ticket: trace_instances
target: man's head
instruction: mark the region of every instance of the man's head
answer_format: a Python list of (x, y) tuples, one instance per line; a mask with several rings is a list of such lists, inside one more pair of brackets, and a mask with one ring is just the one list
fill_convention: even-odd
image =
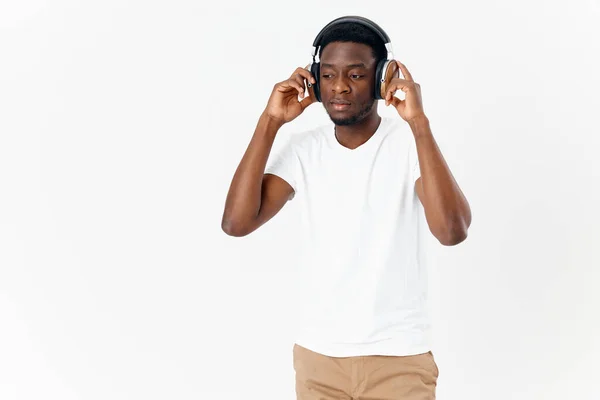
[[(321, 100), (332, 121), (337, 125), (351, 125), (361, 121), (371, 113), (376, 111), (373, 107), (376, 101), (374, 96), (376, 67), (379, 61), (387, 58), (387, 50), (384, 43), (378, 35), (370, 29), (360, 24), (352, 22), (346, 22), (334, 26), (324, 34), (320, 44), (319, 57), (320, 64), (319, 85)], [(335, 102), (344, 102), (349, 104), (345, 106), (335, 106)]]

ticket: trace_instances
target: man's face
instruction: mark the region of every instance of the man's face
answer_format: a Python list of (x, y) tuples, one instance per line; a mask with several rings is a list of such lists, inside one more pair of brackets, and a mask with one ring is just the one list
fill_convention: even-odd
[[(351, 125), (361, 121), (370, 113), (376, 100), (373, 95), (375, 83), (374, 79), (376, 66), (371, 47), (365, 44), (346, 42), (332, 42), (323, 49), (320, 59), (320, 90), (322, 102), (332, 121), (337, 125)], [(344, 105), (335, 104), (336, 100), (349, 103)]]

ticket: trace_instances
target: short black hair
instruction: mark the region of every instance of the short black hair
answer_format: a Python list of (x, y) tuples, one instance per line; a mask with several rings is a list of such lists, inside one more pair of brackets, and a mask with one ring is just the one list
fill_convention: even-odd
[(325, 47), (332, 42), (351, 42), (365, 44), (371, 47), (373, 56), (376, 63), (387, 58), (387, 50), (383, 41), (378, 34), (371, 29), (359, 23), (353, 22), (343, 22), (332, 27), (324, 34), (320, 42), (320, 48), (318, 54), (319, 60), (321, 59), (321, 55)]

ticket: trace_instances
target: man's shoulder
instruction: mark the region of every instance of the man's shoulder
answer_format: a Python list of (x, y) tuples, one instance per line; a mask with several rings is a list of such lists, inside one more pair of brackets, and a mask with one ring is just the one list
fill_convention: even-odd
[(415, 141), (409, 125), (403, 120), (396, 118), (384, 117), (386, 125), (385, 126), (385, 130), (382, 136), (384, 144), (397, 152), (402, 153), (412, 145), (411, 141)]
[(327, 139), (326, 135), (328, 124), (321, 124), (313, 127), (295, 132), (290, 134), (290, 142), (296, 150), (300, 151), (305, 150), (309, 150), (316, 145), (318, 145)]
[(385, 130), (388, 135), (394, 136), (398, 135), (403, 136), (408, 132), (410, 132), (410, 127), (405, 122), (405, 121), (399, 118), (386, 117), (382, 117), (383, 123), (385, 123)]

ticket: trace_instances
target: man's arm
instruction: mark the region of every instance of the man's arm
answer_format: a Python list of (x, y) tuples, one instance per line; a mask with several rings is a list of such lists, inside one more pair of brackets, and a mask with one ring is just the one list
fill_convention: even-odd
[[(222, 230), (230, 236), (244, 236), (255, 230), (274, 216), (285, 204), (291, 197), (293, 190), (292, 186), (282, 178), (273, 174), (265, 174), (265, 168), (277, 133), (282, 126), (298, 117), (308, 106), (315, 102), (314, 92), (309, 88), (309, 96), (305, 97), (305, 80), (315, 83), (315, 79), (307, 69), (298, 67), (288, 79), (275, 84), (265, 110), (260, 116), (256, 129), (248, 147), (234, 175), (227, 196), (221, 224)], [(298, 96), (305, 98), (299, 102)]]
[[(386, 87), (385, 100), (386, 106), (393, 105), (401, 116), (410, 126), (415, 139), (421, 176), (415, 183), (415, 190), (424, 208), (427, 221), (430, 229), (434, 236), (443, 244), (449, 246), (458, 244), (466, 239), (468, 228), (471, 222), (471, 213), (469, 205), (458, 185), (454, 179), (434, 139), (429, 125), (429, 121), (424, 112), (422, 102), (420, 85), (414, 81), (413, 77), (404, 64), (395, 60), (404, 78), (393, 78)], [(393, 95), (398, 90), (404, 91), (405, 97), (404, 101)]]
[(266, 164), (278, 130), (282, 127), (282, 123), (274, 120), (263, 113), (259, 119), (256, 129), (248, 147), (233, 177), (227, 197), (221, 225), (224, 232), (231, 236), (244, 236), (252, 232), (272, 218), (287, 202), (293, 191), (292, 187), (279, 176), (264, 174)]
[(444, 159), (431, 131), (429, 121), (425, 115), (407, 121), (415, 138), (421, 176), (415, 183), (415, 190), (424, 208), (427, 221), (432, 234), (444, 245), (453, 246), (465, 240), (467, 236), (467, 231), (471, 223), (471, 211), (468, 203)]

